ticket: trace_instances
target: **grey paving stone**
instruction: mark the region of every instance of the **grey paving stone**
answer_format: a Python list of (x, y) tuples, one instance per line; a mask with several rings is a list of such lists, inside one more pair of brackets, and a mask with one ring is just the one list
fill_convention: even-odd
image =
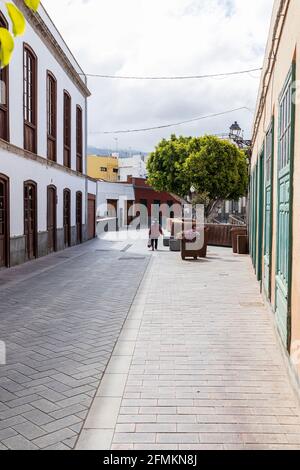
[(35, 409), (22, 415), (23, 418), (25, 418), (35, 424), (39, 426), (42, 426), (48, 424), (55, 420), (50, 415), (43, 412), (37, 409)]
[(1, 430), (0, 433), (0, 440), (4, 441), (6, 439), (17, 435), (18, 433), (13, 429), (8, 427), (6, 428)]
[(31, 440), (32, 440), (38, 437), (45, 435), (45, 430), (38, 426), (28, 421), (14, 426), (14, 428), (18, 433), (23, 435), (26, 439)]
[(70, 427), (76, 424), (81, 423), (83, 423), (81, 419), (74, 415), (70, 415), (70, 416), (57, 420), (54, 421), (48, 424), (43, 426), (43, 428), (46, 432), (51, 433), (67, 427)]
[(40, 399), (33, 402), (32, 401), (32, 406), (33, 406), (41, 411), (42, 411), (46, 413), (50, 413), (50, 412), (58, 410), (60, 408), (59, 406), (54, 404), (48, 400), (44, 399)]
[(76, 404), (56, 411), (50, 413), (50, 416), (55, 419), (58, 420), (65, 417), (75, 414), (79, 417), (82, 412), (86, 413), (87, 411), (85, 407), (80, 404)]
[(63, 442), (64, 441), (69, 438), (75, 437), (77, 435), (72, 430), (68, 429), (62, 429), (53, 433), (47, 434), (44, 436), (34, 440), (33, 443), (42, 449), (51, 445)]
[(17, 424), (20, 424), (26, 421), (26, 419), (24, 416), (20, 415), (18, 416), (17, 416), (0, 421), (0, 430), (7, 428), (8, 428)]
[(13, 450), (38, 450), (38, 447), (31, 442), (20, 435), (19, 435), (12, 437), (3, 441), (3, 443), (8, 449)]
[[(104, 257), (102, 252), (95, 256), (95, 249), (105, 242), (96, 240), (88, 244), (68, 250), (69, 259), (62, 264), (58, 254), (1, 272), (0, 302), (2, 307), (0, 313), (1, 335), (5, 339), (9, 353), (9, 364), (0, 368), (0, 430), (7, 433), (2, 439), (19, 438), (0, 445), (6, 448), (26, 448), (29, 440), (44, 439), (38, 443), (46, 448), (46, 436), (38, 436), (39, 428), (50, 436), (47, 447), (69, 449), (78, 435), (109, 359), (149, 260), (120, 264), (118, 250)], [(31, 291), (38, 292), (38, 296), (27, 296)], [(50, 426), (46, 430), (40, 428)]]

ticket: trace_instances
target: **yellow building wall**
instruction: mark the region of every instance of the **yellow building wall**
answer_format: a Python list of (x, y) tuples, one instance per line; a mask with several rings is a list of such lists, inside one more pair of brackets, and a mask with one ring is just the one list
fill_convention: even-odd
[[(118, 159), (115, 157), (98, 156), (94, 155), (89, 155), (87, 159), (87, 173), (89, 177), (96, 179), (100, 179), (111, 182), (118, 182)], [(105, 168), (107, 171), (102, 170)]]
[[(295, 121), (294, 175), (293, 182), (293, 232), (292, 255), (291, 318), (291, 341), (292, 353), (296, 351), (292, 348), (300, 347), (300, 260), (300, 136), (300, 87), (300, 30), (299, 26), (300, 10), (300, 2), (291, 0), (289, 5), (280, 40), (277, 57), (258, 130), (253, 143), (252, 170), (255, 165), (264, 146), (266, 133), (274, 116), (274, 143), (273, 166), (274, 173), (273, 186), (273, 229), (272, 234), (273, 240), (272, 263), (272, 293), (271, 304), (274, 312), (275, 308), (276, 262), (278, 191), (277, 185), (278, 159), (278, 137), (279, 115), (279, 98), (293, 61), (296, 65), (296, 75), (295, 94), (296, 98)], [(270, 52), (271, 40), (276, 17), (281, 0), (275, 0), (271, 29), (266, 54), (264, 73)], [(300, 361), (294, 365), (300, 376)], [(257, 249), (264, 249), (258, 246)]]

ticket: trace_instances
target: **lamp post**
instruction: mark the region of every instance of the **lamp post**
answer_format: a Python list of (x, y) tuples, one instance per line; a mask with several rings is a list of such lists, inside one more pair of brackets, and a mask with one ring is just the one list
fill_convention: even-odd
[[(249, 172), (249, 178), (250, 176), (251, 167), (252, 145), (252, 141), (250, 140), (245, 140), (243, 136), (243, 133), (237, 121), (236, 121), (231, 125), (230, 130), (229, 137), (231, 141), (235, 143), (239, 148), (239, 149), (244, 150), (248, 160)], [(246, 223), (249, 230), (249, 189), (248, 191), (247, 197), (246, 214)]]
[(237, 121), (235, 121), (231, 126), (230, 128), (229, 137), (240, 149), (248, 150), (251, 148), (252, 142), (251, 140), (246, 140), (244, 139), (242, 130), (239, 125)]
[(232, 140), (239, 140), (241, 137), (242, 130), (236, 120), (231, 126), (230, 129), (230, 133), (229, 135)]

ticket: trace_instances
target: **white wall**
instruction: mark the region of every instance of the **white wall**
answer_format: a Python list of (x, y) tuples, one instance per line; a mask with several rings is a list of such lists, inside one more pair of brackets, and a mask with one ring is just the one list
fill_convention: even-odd
[[(48, 69), (56, 76), (57, 84), (57, 163), (63, 166), (63, 92), (65, 88), (72, 97), (72, 127), (71, 131), (72, 145), (72, 169), (76, 171), (76, 105), (81, 106), (83, 113), (83, 172), (86, 173), (86, 150), (85, 146), (86, 124), (86, 98), (82, 92), (71, 79), (43, 41), (28, 23), (25, 36), (16, 38), (14, 54), (9, 69), (9, 103), (10, 143), (22, 149), (24, 144), (23, 95), (23, 44), (27, 43), (34, 51), (37, 56), (38, 77), (37, 84), (38, 102), (37, 131), (38, 141), (37, 154), (46, 159), (43, 163), (26, 158), (8, 146), (8, 150), (0, 149), (0, 172), (9, 177), (10, 181), (10, 221), (11, 237), (24, 235), (24, 219), (23, 214), (24, 208), (23, 193), (24, 181), (31, 180), (37, 183), (38, 191), (38, 232), (47, 231), (47, 186), (51, 184), (56, 185), (58, 198), (57, 211), (57, 228), (63, 228), (63, 190), (67, 188), (71, 190), (72, 195), (71, 218), (71, 224), (76, 225), (76, 192), (80, 190), (83, 194), (83, 223), (86, 223), (86, 192), (88, 188), (92, 194), (96, 194), (96, 183), (92, 182), (88, 184), (86, 178), (47, 163), (47, 114), (46, 91), (46, 78)], [(81, 74), (81, 70), (77, 63), (43, 9), (41, 7), (40, 12), (50, 29), (77, 71)], [(4, 7), (0, 10), (5, 14)]]
[[(84, 140), (86, 124), (85, 119), (85, 113), (86, 103), (85, 98), (54, 57), (50, 52), (46, 45), (34, 31), (28, 23), (24, 36), (16, 38), (14, 55), (10, 67), (10, 84), (9, 89), (10, 111), (10, 139), (11, 143), (23, 148), (23, 53), (23, 44), (26, 43), (31, 46), (38, 58), (38, 100), (37, 104), (38, 110), (38, 143), (37, 154), (43, 157), (47, 157), (47, 137), (46, 74), (49, 69), (57, 79), (57, 96), (58, 100), (57, 113), (57, 162), (63, 165), (63, 92), (65, 88), (70, 93), (72, 100), (72, 130), (71, 134), (72, 142), (72, 169), (76, 170), (76, 105), (80, 105), (83, 111), (83, 140)], [(84, 157), (84, 172), (86, 170)]]
[(107, 200), (110, 199), (114, 200), (118, 200), (118, 213), (120, 214), (121, 211), (125, 212), (126, 208), (126, 201), (135, 201), (135, 195), (133, 185), (128, 184), (124, 184), (103, 182), (98, 182), (97, 197), (97, 216), (102, 217), (106, 215), (107, 207)]
[[(37, 162), (28, 160), (4, 151), (0, 149), (0, 171), (10, 178), (10, 229), (12, 237), (23, 235), (24, 231), (23, 196), (24, 181), (28, 180), (32, 180), (37, 183), (38, 193), (38, 231), (42, 232), (47, 230), (47, 186), (52, 184), (57, 187), (58, 204), (57, 205), (57, 228), (63, 228), (63, 189), (70, 189), (72, 198), (71, 211), (71, 225), (75, 226), (76, 220), (76, 192), (80, 191), (85, 195), (85, 178), (70, 176), (66, 173), (52, 167), (40, 164)], [(83, 196), (83, 222), (85, 219), (85, 199)]]
[(88, 194), (96, 195), (97, 193), (97, 182), (90, 179), (88, 179), (88, 183), (87, 188), (88, 188), (87, 190)]
[(129, 175), (135, 178), (146, 178), (147, 174), (146, 164), (147, 158), (140, 155), (136, 155), (129, 158), (119, 158), (119, 173), (120, 181), (127, 181)]

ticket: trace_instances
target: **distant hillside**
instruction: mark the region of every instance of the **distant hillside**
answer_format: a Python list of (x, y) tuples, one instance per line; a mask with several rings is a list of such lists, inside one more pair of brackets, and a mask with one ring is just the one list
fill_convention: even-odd
[[(92, 147), (88, 147), (88, 154), (105, 156), (109, 156), (113, 153), (115, 153), (116, 152), (110, 149)], [(131, 155), (141, 154), (145, 156), (149, 154), (148, 153), (138, 150), (133, 149), (129, 150), (121, 149), (117, 151), (119, 152), (120, 158), (125, 158), (130, 156)]]

